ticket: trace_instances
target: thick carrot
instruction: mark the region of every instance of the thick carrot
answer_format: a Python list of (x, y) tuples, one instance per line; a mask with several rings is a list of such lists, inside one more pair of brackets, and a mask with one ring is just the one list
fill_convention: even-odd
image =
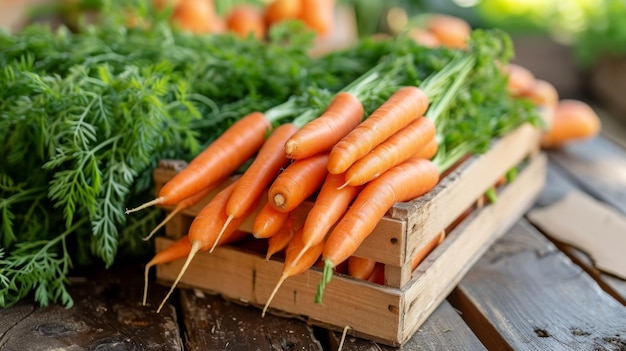
[(599, 117), (591, 107), (586, 103), (582, 101), (569, 99), (560, 100), (555, 110), (550, 128), (542, 137), (541, 142), (541, 146), (545, 148), (557, 148), (569, 142), (585, 140), (595, 136), (601, 131), (601, 122)]
[(218, 241), (218, 234), (219, 230), (223, 225), (227, 218), (225, 210), (226, 204), (237, 182), (237, 180), (221, 191), (197, 214), (192, 223), (188, 232), (189, 239), (191, 243), (191, 250), (179, 274), (172, 285), (170, 290), (157, 310), (158, 313), (173, 291), (187, 269), (193, 258), (200, 251), (204, 251), (213, 250), (218, 245), (229, 240), (232, 235), (238, 231), (237, 229), (246, 218), (246, 216), (242, 216), (231, 221), (230, 225), (226, 229)]
[(287, 165), (289, 161), (283, 151), (284, 142), (299, 129), (296, 125), (289, 123), (285, 123), (276, 128), (269, 136), (252, 163), (242, 175), (237, 182), (232, 194), (228, 200), (226, 208), (226, 213), (228, 217), (222, 228), (222, 232), (233, 218), (239, 217), (248, 212), (250, 208), (278, 175), (283, 167)]
[(127, 214), (155, 205), (173, 205), (193, 195), (203, 188), (216, 181), (230, 175), (240, 166), (254, 155), (264, 143), (266, 133), (273, 128), (264, 113), (254, 112), (236, 122), (189, 163), (190, 164), (170, 180), (162, 187), (157, 198), (134, 209), (126, 210)]
[(293, 161), (274, 181), (271, 185), (268, 192), (268, 201), (277, 211), (288, 212), (292, 211), (305, 200), (320, 188), (327, 174), (326, 166), (328, 159), (328, 153), (320, 153), (307, 158)]
[[(263, 309), (262, 316), (264, 316), (268, 308), (276, 293), (284, 281), (288, 278), (304, 272), (315, 264), (320, 256), (323, 249), (323, 242), (320, 243), (306, 250), (303, 256), (299, 254), (304, 248), (304, 243), (302, 240), (302, 227), (295, 234), (285, 249), (285, 257), (283, 269), (281, 276), (266, 303)], [(297, 256), (301, 257), (297, 263), (293, 261)]]
[(296, 159), (303, 159), (328, 150), (360, 123), (363, 119), (364, 111), (362, 104), (356, 96), (348, 92), (339, 92), (331, 101), (329, 105), (322, 115), (303, 125), (284, 145), (285, 152), (289, 158)]
[(399, 164), (412, 157), (426, 145), (429, 141), (435, 137), (435, 126), (429, 118), (422, 117), (415, 120), (394, 134), (374, 148), (372, 151), (355, 162), (345, 173), (346, 184), (354, 186), (364, 184), (374, 179), (387, 170)]
[(198, 34), (202, 34), (222, 32), (225, 27), (223, 20), (218, 15), (216, 11), (212, 0), (178, 0), (174, 9), (171, 19), (176, 25), (185, 30)]
[(248, 4), (238, 4), (231, 9), (226, 18), (226, 26), (229, 31), (233, 32), (242, 37), (247, 37), (250, 35), (258, 39), (264, 38), (266, 33), (266, 26), (262, 11), (256, 6)]
[[(346, 211), (348, 207), (362, 188), (362, 186), (353, 186), (349, 185), (344, 187), (345, 179), (343, 174), (328, 174), (319, 192), (316, 197), (313, 205), (309, 211), (304, 222), (303, 229), (303, 239), (305, 246), (302, 255), (309, 248), (322, 242), (330, 230)], [(295, 257), (293, 265), (299, 261), (300, 257)]]
[(559, 99), (559, 95), (557, 90), (555, 86), (545, 80), (541, 79), (535, 79), (533, 83), (529, 86), (527, 90), (521, 92), (520, 97), (527, 98), (534, 104), (539, 107), (548, 106), (557, 106)]
[(440, 171), (436, 164), (428, 160), (417, 158), (412, 158), (392, 168), (371, 182), (365, 185), (351, 206), (326, 239), (323, 255), (324, 263), (324, 278), (320, 284), (320, 292), (332, 276), (332, 268), (344, 261), (354, 253), (358, 247), (373, 230), (386, 213), (396, 202), (407, 201), (422, 195), (431, 190), (438, 183)]
[(302, 10), (300, 14), (300, 19), (310, 28), (320, 35), (326, 35), (332, 30), (334, 21), (334, 14), (335, 0), (301, 0), (302, 6)]
[(283, 250), (289, 243), (292, 239), (296, 228), (293, 226), (295, 225), (293, 216), (294, 215), (290, 214), (283, 225), (277, 233), (268, 238), (268, 246), (266, 254), (266, 260), (268, 260), (275, 254)]
[(270, 202), (266, 202), (254, 219), (252, 231), (253, 236), (258, 239), (268, 238), (276, 234), (284, 224), (289, 216), (290, 212), (277, 211)]
[(429, 102), (427, 96), (422, 89), (408, 85), (399, 89), (366, 119), (343, 138), (331, 149), (328, 161), (328, 171), (334, 174), (343, 173), (356, 161), (367, 154), (380, 143), (416, 119), (424, 115), (428, 107)]
[(443, 46), (454, 48), (467, 48), (471, 34), (471, 27), (468, 22), (461, 18), (453, 16), (441, 14), (432, 14), (426, 22), (426, 29), (430, 32), (434, 34)]
[(376, 265), (376, 261), (369, 259), (356, 256), (350, 256), (347, 261), (348, 263), (348, 273), (349, 275), (358, 279), (367, 280), (373, 273)]
[(293, 20), (299, 18), (302, 11), (302, 4), (301, 0), (273, 0), (265, 6), (264, 16), (265, 20), (267, 26), (286, 20)]
[(507, 88), (511, 96), (518, 96), (529, 90), (533, 85), (536, 79), (533, 73), (528, 69), (518, 64), (513, 63), (509, 63), (503, 68), (504, 72), (508, 77), (507, 84)]
[(438, 148), (439, 146), (436, 138), (434, 137), (423, 147), (415, 154), (415, 157), (427, 159), (431, 159), (437, 154)]
[(144, 274), (144, 290), (142, 304), (146, 306), (148, 283), (149, 269), (154, 266), (160, 264), (171, 262), (188, 256), (191, 251), (191, 243), (187, 235), (183, 236), (171, 244), (165, 249), (156, 253), (150, 261), (146, 264)]

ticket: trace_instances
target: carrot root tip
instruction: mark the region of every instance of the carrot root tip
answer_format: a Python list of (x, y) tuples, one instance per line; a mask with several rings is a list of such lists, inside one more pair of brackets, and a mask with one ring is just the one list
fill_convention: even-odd
[(278, 208), (285, 208), (286, 200), (285, 196), (282, 194), (278, 193), (273, 196), (273, 201), (274, 205)]
[(127, 214), (133, 213), (149, 207), (163, 203), (165, 199), (161, 197), (159, 197), (155, 199), (137, 207), (132, 209), (128, 209), (124, 212)]

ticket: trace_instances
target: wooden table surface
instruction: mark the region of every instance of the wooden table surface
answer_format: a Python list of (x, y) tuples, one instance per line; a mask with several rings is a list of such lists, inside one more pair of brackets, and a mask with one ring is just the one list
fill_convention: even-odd
[[(597, 270), (585, 254), (569, 246), (554, 243), (525, 217), (520, 219), (482, 257), (407, 344), (397, 349), (348, 336), (342, 350), (626, 350), (626, 281)], [(261, 318), (260, 309), (188, 289), (180, 288), (165, 309), (158, 314), (154, 311), (167, 289), (152, 283), (148, 307), (141, 306), (142, 266), (138, 264), (124, 269), (116, 269), (74, 279), (71, 289), (76, 305), (69, 309), (58, 306), (39, 308), (27, 301), (8, 309), (0, 310), (0, 350), (337, 350), (341, 334), (311, 326), (300, 320), (272, 315)], [(611, 127), (605, 135), (590, 141), (572, 144), (558, 151), (548, 151), (549, 161), (547, 184), (533, 207), (540, 208), (554, 203), (572, 190), (579, 190), (626, 215), (626, 162), (625, 135)]]

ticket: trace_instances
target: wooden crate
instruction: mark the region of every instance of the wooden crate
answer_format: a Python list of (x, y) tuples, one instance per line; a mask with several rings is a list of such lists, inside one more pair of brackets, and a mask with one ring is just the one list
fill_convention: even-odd
[[(385, 264), (385, 285), (378, 285), (337, 273), (326, 287), (323, 304), (315, 304), (314, 299), (317, 285), (321, 278), (321, 270), (315, 267), (304, 274), (287, 279), (272, 302), (270, 311), (306, 319), (312, 324), (336, 330), (349, 326), (349, 334), (396, 346), (407, 341), (450, 292), (472, 265), (487, 249), (533, 202), (545, 182), (546, 156), (538, 151), (540, 132), (529, 125), (524, 125), (494, 143), (490, 150), (482, 155), (466, 160), (440, 182), (438, 186), (426, 195), (412, 201), (395, 205), (361, 246), (355, 255), (373, 259)], [(180, 286), (193, 287), (261, 308), (265, 304), (282, 271), (282, 262), (279, 257), (266, 261), (264, 253), (233, 246), (217, 248), (212, 254), (201, 253), (194, 260), (180, 282)], [(476, 209), (448, 235), (445, 240), (412, 272), (411, 259), (414, 253), (436, 236), (476, 202), (508, 169), (521, 164), (523, 168), (514, 182), (498, 188), (498, 201)], [(156, 239), (157, 252), (171, 243), (174, 237), (184, 234), (201, 204), (185, 213), (167, 228), (167, 236)], [(157, 267), (157, 278), (160, 283), (170, 284), (180, 271), (183, 261), (179, 261)], [(178, 171), (164, 166), (154, 171), (158, 187)], [(251, 220), (241, 226), (242, 231), (251, 231)], [(305, 216), (309, 205), (299, 208), (300, 216)]]

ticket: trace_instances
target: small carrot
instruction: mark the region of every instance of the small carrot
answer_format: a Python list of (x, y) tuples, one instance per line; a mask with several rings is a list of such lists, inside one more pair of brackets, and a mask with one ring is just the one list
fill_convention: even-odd
[(264, 142), (266, 133), (272, 129), (270, 121), (261, 112), (254, 112), (237, 121), (203, 151), (190, 162), (188, 166), (167, 182), (161, 189), (157, 198), (136, 208), (126, 211), (127, 214), (155, 205), (173, 205), (193, 195), (203, 188), (216, 181), (230, 175), (257, 152)]
[[(351, 206), (326, 239), (323, 255), (325, 273), (321, 285), (320, 293), (332, 276), (332, 269), (339, 263), (343, 262), (355, 252), (358, 247), (373, 230), (386, 213), (396, 202), (407, 201), (422, 195), (434, 188), (439, 180), (439, 168), (435, 163), (424, 159), (412, 158), (392, 168), (371, 182), (365, 185)], [(317, 300), (321, 301), (321, 295)]]
[(191, 250), (179, 274), (172, 285), (168, 293), (159, 307), (157, 311), (158, 313), (166, 301), (173, 292), (176, 286), (189, 266), (193, 258), (200, 251), (204, 251), (213, 250), (218, 245), (228, 240), (234, 233), (238, 232), (237, 229), (246, 218), (245, 216), (234, 219), (226, 229), (218, 241), (218, 233), (223, 224), (226, 220), (227, 216), (225, 212), (226, 203), (232, 192), (237, 182), (235, 181), (216, 195), (195, 217), (188, 231), (188, 236), (191, 243)]
[(268, 260), (275, 254), (285, 249), (293, 237), (295, 229), (295, 225), (292, 213), (287, 218), (284, 224), (278, 232), (268, 238), (268, 246), (266, 254), (266, 260)]
[(366, 279), (370, 282), (381, 285), (385, 283), (384, 266), (384, 264), (377, 262), (372, 273), (368, 279)]
[(511, 96), (518, 96), (529, 90), (533, 85), (536, 79), (533, 73), (528, 69), (518, 64), (513, 63), (509, 63), (503, 68), (504, 72), (508, 77), (507, 84), (507, 88)]
[(334, 14), (335, 0), (301, 0), (302, 8), (299, 18), (310, 28), (314, 30), (319, 35), (326, 35), (332, 30), (334, 22)]
[(276, 234), (283, 226), (289, 216), (290, 212), (277, 211), (270, 202), (266, 202), (259, 212), (257, 214), (253, 222), (252, 233), (255, 238), (259, 239), (268, 238)]
[(232, 8), (226, 17), (226, 25), (227, 29), (243, 37), (247, 37), (251, 35), (255, 38), (260, 39), (264, 38), (266, 33), (266, 27), (262, 11), (256, 6), (248, 4), (238, 4)]
[(416, 119), (400, 130), (378, 145), (370, 152), (355, 162), (345, 173), (346, 184), (354, 186), (364, 184), (374, 179), (387, 170), (399, 164), (412, 157), (426, 145), (429, 141), (435, 137), (435, 126), (429, 118), (422, 117)]
[(363, 120), (364, 110), (362, 104), (356, 96), (348, 92), (339, 92), (331, 101), (329, 105), (322, 115), (303, 125), (284, 145), (285, 152), (289, 158), (296, 159), (301, 159), (309, 157), (315, 154), (330, 150), (337, 142), (359, 124)]
[(435, 35), (439, 41), (444, 46), (454, 48), (467, 48), (471, 34), (471, 27), (468, 22), (461, 18), (453, 16), (441, 14), (434, 14), (429, 16), (425, 25), (427, 30)]
[(293, 20), (299, 18), (301, 14), (302, 10), (302, 0), (273, 0), (265, 6), (264, 16), (266, 24), (268, 27), (276, 23), (286, 20)]
[(444, 240), (446, 233), (447, 232), (443, 231), (433, 238), (412, 257), (411, 266), (411, 271), (415, 270), (420, 263)]
[(441, 46), (441, 42), (439, 40), (436, 35), (431, 32), (421, 28), (413, 28), (408, 31), (408, 36), (412, 39), (417, 43), (423, 46), (430, 48)]
[[(362, 188), (362, 186), (349, 186), (340, 187), (345, 184), (345, 179), (343, 174), (328, 174), (319, 192), (316, 197), (313, 205), (306, 216), (303, 226), (303, 239), (305, 247), (301, 254), (303, 254), (309, 248), (322, 242), (330, 230), (346, 211), (348, 207)], [(299, 256), (293, 260), (296, 265), (300, 258)]]
[(348, 261), (348, 274), (353, 277), (358, 279), (367, 280), (373, 273), (376, 265), (376, 261), (369, 259), (356, 256), (350, 256), (347, 261)]
[(281, 169), (287, 165), (289, 160), (285, 155), (283, 151), (283, 147), (286, 140), (299, 129), (296, 125), (289, 123), (285, 123), (276, 128), (269, 136), (252, 163), (240, 177), (228, 201), (226, 208), (226, 213), (228, 217), (218, 237), (233, 219), (241, 216), (248, 212), (250, 208), (278, 175)]
[(334, 174), (343, 173), (357, 160), (364, 156), (383, 141), (416, 119), (424, 115), (428, 107), (429, 102), (427, 96), (422, 89), (408, 85), (399, 89), (367, 118), (336, 144), (330, 151), (328, 162), (328, 171)]
[(184, 30), (199, 34), (204, 34), (222, 32), (225, 27), (222, 18), (219, 17), (216, 11), (212, 0), (178, 0), (174, 9), (171, 19), (177, 25)]
[(430, 141), (415, 154), (415, 157), (427, 159), (431, 159), (437, 154), (438, 148), (439, 146), (436, 138), (432, 138)]
[(591, 107), (586, 103), (582, 101), (570, 99), (560, 100), (556, 107), (550, 128), (542, 137), (541, 142), (541, 146), (545, 148), (557, 148), (569, 142), (585, 140), (595, 136), (601, 131), (601, 121), (599, 117)]
[(268, 201), (277, 211), (288, 212), (293, 210), (316, 191), (319, 189), (323, 182), (327, 173), (326, 166), (328, 159), (328, 153), (320, 153), (304, 159), (294, 161), (289, 165), (285, 169), (274, 181), (271, 185), (268, 192)]
[[(323, 249), (323, 242), (320, 243), (306, 250), (303, 255), (299, 254), (304, 250), (304, 243), (302, 240), (302, 228), (294, 234), (292, 239), (287, 246), (285, 250), (285, 259), (282, 273), (280, 278), (267, 301), (262, 312), (262, 316), (264, 316), (268, 308), (276, 293), (284, 281), (288, 278), (304, 272), (315, 264), (320, 256)], [(293, 261), (297, 255), (301, 257), (296, 265)]]
[(559, 99), (559, 95), (557, 90), (554, 85), (542, 79), (535, 79), (533, 83), (529, 86), (527, 90), (521, 92), (520, 97), (527, 98), (535, 105), (539, 107), (550, 106), (557, 106)]

